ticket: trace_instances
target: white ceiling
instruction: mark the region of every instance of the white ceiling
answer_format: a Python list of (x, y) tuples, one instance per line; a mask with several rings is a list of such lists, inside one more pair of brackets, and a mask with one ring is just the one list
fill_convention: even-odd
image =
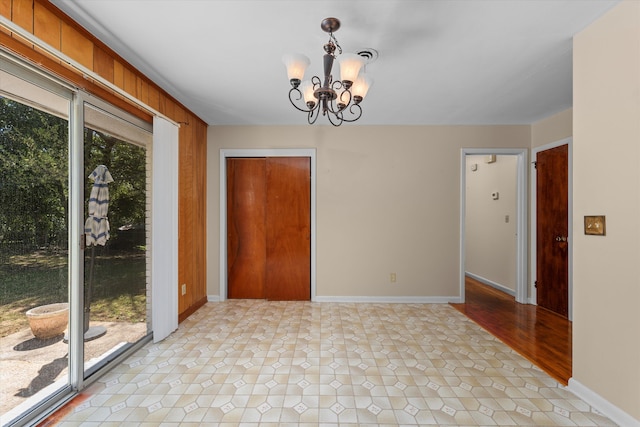
[[(320, 75), (324, 45), (329, 36), (320, 29), (320, 22), (327, 17), (338, 17), (343, 26), (334, 34), (346, 53), (361, 48), (375, 48), (380, 57), (367, 67), (367, 73), (376, 81), (362, 104), (364, 115), (356, 124), (385, 125), (458, 124), (530, 124), (572, 106), (572, 37), (616, 4), (618, 0), (215, 0), (50, 0), (140, 70), (210, 125), (290, 125), (306, 123), (306, 115), (291, 107), (287, 95), (290, 87), (281, 58), (284, 53), (297, 52), (306, 54), (312, 62), (306, 76)], [(329, 124), (322, 116), (317, 123)]]

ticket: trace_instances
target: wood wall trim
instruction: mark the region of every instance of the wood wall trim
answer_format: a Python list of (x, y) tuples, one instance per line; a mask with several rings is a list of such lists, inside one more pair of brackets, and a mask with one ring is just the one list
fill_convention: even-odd
[[(171, 95), (138, 70), (100, 40), (47, 0), (6, 0), (0, 8), (0, 13), (15, 24), (39, 38), (103, 78), (174, 121), (178, 121), (173, 116), (175, 111), (184, 110), (196, 120), (206, 123)], [(3, 28), (0, 32), (6, 34), (17, 43), (7, 43), (3, 40), (0, 44), (11, 51), (31, 60), (56, 75), (84, 90), (94, 94), (92, 87), (84, 83), (85, 77), (79, 71), (55, 58), (51, 58), (53, 62), (60, 64), (72, 73), (61, 73), (55, 67), (51, 68), (37, 59), (25, 54), (25, 50), (50, 56), (17, 35)], [(120, 95), (115, 96), (127, 103), (132, 103)], [(113, 62), (113, 72), (110, 71), (109, 62)], [(16, 46), (20, 43), (24, 44), (23, 48)], [(140, 109), (137, 105), (132, 104), (135, 108)], [(145, 110), (144, 115), (150, 116)], [(125, 111), (132, 112), (127, 107)]]
[[(176, 285), (187, 284), (187, 293), (179, 298), (179, 321), (184, 320), (206, 302), (206, 192), (207, 124), (192, 112), (59, 9), (46, 0), (1, 0), (0, 5), (0, 14), (103, 79), (109, 82), (150, 108), (181, 124), (179, 131), (179, 222), (180, 238), (178, 251), (179, 281)], [(0, 47), (7, 50), (66, 82), (98, 97), (147, 122), (152, 123), (152, 113), (107, 85), (84, 75), (82, 71), (48, 52), (33, 45), (30, 41), (6, 28), (0, 26)]]
[(76, 87), (94, 95), (149, 123), (152, 123), (152, 116), (148, 113), (135, 106), (130, 102), (99, 85), (87, 79), (79, 78), (78, 74), (72, 69), (64, 66), (61, 62), (53, 59), (41, 51), (36, 50), (16, 38), (0, 32), (0, 45), (18, 56), (23, 58), (29, 62)]
[[(172, 103), (184, 110), (188, 110), (183, 104), (161, 88), (145, 75), (141, 73), (132, 65), (99, 39), (47, 0), (25, 0), (34, 2), (35, 7), (39, 6), (43, 8), (79, 33), (84, 37), (91, 41), (96, 48), (104, 52), (113, 59), (114, 63), (119, 64), (119, 67), (133, 71), (137, 78), (143, 80), (142, 84), (152, 87), (156, 94), (153, 98), (158, 98), (157, 94), (161, 94)], [(115, 80), (111, 80), (106, 76), (97, 71), (92, 67), (88, 67), (95, 71), (104, 78), (125, 90)], [(148, 102), (149, 105), (168, 117), (174, 119), (168, 113), (159, 109), (152, 103)], [(189, 111), (189, 114), (196, 115)], [(203, 120), (196, 116), (200, 120), (205, 123)], [(128, 93), (133, 94), (129, 90)]]
[(179, 314), (179, 319), (178, 317), (179, 323), (180, 323), (186, 319), (207, 303), (207, 297), (204, 297), (198, 301), (186, 310), (183, 312)]

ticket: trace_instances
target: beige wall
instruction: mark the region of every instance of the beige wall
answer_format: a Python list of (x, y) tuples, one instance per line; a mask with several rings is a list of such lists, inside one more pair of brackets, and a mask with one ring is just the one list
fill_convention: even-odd
[[(461, 148), (522, 148), (530, 145), (530, 126), (422, 126), (401, 127), (381, 126), (345, 126), (340, 127), (303, 125), (286, 127), (254, 126), (250, 127), (211, 126), (208, 132), (208, 295), (219, 295), (219, 156), (221, 148), (317, 148), (317, 295), (329, 297), (389, 296), (459, 297), (460, 209), (460, 164)], [(397, 282), (393, 284), (388, 280), (391, 272), (397, 273)]]
[(531, 148), (535, 148), (564, 139), (572, 136), (573, 129), (572, 120), (573, 109), (569, 109), (537, 122), (531, 125)]
[[(466, 172), (465, 271), (500, 287), (514, 295), (516, 291), (517, 219), (517, 155), (498, 155), (493, 163), (486, 163), (487, 155), (472, 155), (466, 157)], [(498, 191), (498, 199), (493, 199), (492, 193)], [(509, 221), (505, 221), (505, 216), (509, 216)], [(475, 171), (470, 167), (476, 165)]]
[[(574, 104), (573, 109), (574, 137), (574, 287), (573, 378), (630, 415), (640, 422), (640, 311), (637, 306), (640, 299), (640, 21), (640, 2), (634, 0), (623, 2), (574, 38)], [(583, 215), (606, 215), (606, 237), (585, 236), (583, 230)]]

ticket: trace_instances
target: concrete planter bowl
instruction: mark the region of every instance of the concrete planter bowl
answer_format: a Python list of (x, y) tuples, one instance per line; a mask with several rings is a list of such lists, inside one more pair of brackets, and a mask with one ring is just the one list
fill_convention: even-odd
[(69, 306), (68, 303), (56, 303), (37, 307), (27, 311), (26, 313), (32, 333), (37, 339), (48, 339), (62, 335), (67, 327), (68, 321)]

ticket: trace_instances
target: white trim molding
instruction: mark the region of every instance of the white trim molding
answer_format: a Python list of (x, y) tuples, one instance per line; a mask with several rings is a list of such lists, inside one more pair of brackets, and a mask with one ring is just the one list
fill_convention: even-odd
[(320, 302), (324, 303), (328, 302), (339, 303), (398, 303), (407, 304), (405, 303), (422, 304), (436, 304), (459, 303), (460, 301), (459, 297), (455, 296), (432, 297), (418, 296), (403, 296), (399, 297), (389, 296), (316, 296), (313, 302)]
[(571, 378), (569, 380), (567, 389), (571, 392), (620, 426), (629, 427), (640, 427), (640, 420), (636, 419), (626, 412), (613, 404), (575, 379)]
[(469, 272), (465, 272), (465, 275), (470, 277), (482, 283), (492, 287), (498, 290), (507, 294), (515, 297), (515, 291), (503, 285), (491, 280), (475, 274)]
[(218, 301), (225, 301), (227, 298), (227, 244), (226, 246), (227, 226), (226, 161), (227, 158), (238, 157), (306, 157), (310, 158), (311, 166), (311, 204), (310, 208), (311, 218), (311, 240), (310, 244), (311, 270), (310, 274), (311, 300), (316, 301), (315, 297), (316, 293), (316, 149), (220, 149), (220, 162), (219, 166), (220, 176), (220, 198), (219, 202), (220, 208), (220, 243), (219, 278), (220, 286)]

